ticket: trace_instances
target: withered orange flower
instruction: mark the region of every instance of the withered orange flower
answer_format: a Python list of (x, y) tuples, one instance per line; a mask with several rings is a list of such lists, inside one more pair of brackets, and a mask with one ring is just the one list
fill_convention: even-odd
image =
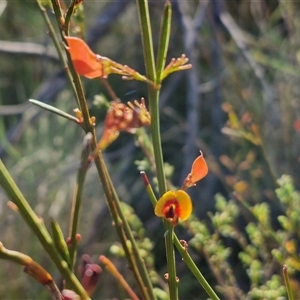
[(182, 189), (184, 190), (190, 187), (195, 185), (196, 183), (197, 182), (202, 179), (207, 175), (208, 171), (208, 167), (206, 162), (201, 151), (200, 150), (200, 155), (195, 159), (192, 165), (191, 171), (187, 176), (183, 183)]
[(189, 218), (192, 212), (192, 202), (189, 196), (186, 192), (182, 190), (176, 191), (169, 191), (164, 194), (158, 201), (155, 207), (155, 214), (159, 217), (165, 218), (167, 220), (175, 226), (178, 224), (179, 219), (183, 221)]
[(105, 62), (101, 56), (95, 54), (83, 40), (79, 38), (75, 37), (70, 37), (66, 36), (65, 38), (68, 44), (67, 50), (69, 51), (75, 69), (77, 73), (84, 76), (88, 78), (105, 77), (108, 75), (107, 72), (109, 69), (109, 62)]
[(125, 131), (130, 133), (134, 133), (135, 129), (144, 126), (149, 126), (151, 121), (150, 115), (146, 107), (144, 99), (142, 98), (140, 103), (135, 100), (134, 104), (129, 102), (127, 107), (124, 103), (113, 101), (111, 102), (110, 107), (107, 113), (105, 121), (105, 126), (103, 135), (98, 145), (98, 150), (101, 150), (105, 148), (115, 140), (118, 136), (120, 131)]

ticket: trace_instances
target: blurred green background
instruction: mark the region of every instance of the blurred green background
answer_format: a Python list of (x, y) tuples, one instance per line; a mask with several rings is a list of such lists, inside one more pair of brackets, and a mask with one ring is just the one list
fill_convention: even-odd
[[(207, 212), (213, 210), (215, 193), (222, 193), (227, 199), (234, 192), (240, 192), (251, 205), (265, 201), (272, 204), (275, 216), (278, 208), (275, 204), (275, 180), (283, 174), (290, 174), (299, 189), (300, 138), (299, 65), (300, 24), (299, 19), (300, 5), (298, 1), (237, 0), (211, 1), (179, 1), (173, 1), (173, 16), (171, 38), (168, 60), (186, 53), (194, 69), (170, 75), (164, 82), (161, 94), (161, 124), (164, 159), (173, 168), (170, 177), (174, 185), (180, 187), (199, 149), (203, 151), (210, 168), (210, 175), (191, 190), (196, 214), (203, 219), (207, 219)], [(35, 211), (49, 224), (50, 218), (56, 218), (67, 235), (71, 203), (83, 137), (83, 131), (73, 123), (35, 107), (27, 101), (31, 98), (47, 102), (71, 114), (76, 105), (69, 83), (65, 79), (42, 16), (35, 1), (2, 1), (0, 6), (0, 155), (15, 180)], [(131, 67), (144, 74), (144, 69), (138, 19), (135, 1), (84, 1), (84, 35), (94, 52)], [(154, 251), (158, 273), (164, 274), (163, 232), (157, 219), (153, 217), (153, 211), (139, 175), (138, 165), (143, 165), (143, 153), (136, 145), (133, 136), (123, 132), (120, 138), (105, 151), (105, 158), (121, 199), (131, 204), (145, 225), (147, 234), (155, 242)], [(110, 247), (117, 239), (105, 206), (102, 190), (94, 167), (90, 168), (87, 177), (81, 221), (82, 246), (81, 253), (88, 253), (97, 262), (99, 254), (107, 254)], [(8, 248), (24, 252), (34, 258), (59, 279), (58, 275), (37, 241), (18, 214), (7, 207), (7, 198), (0, 188), (0, 241)], [(48, 295), (41, 286), (24, 274), (19, 266), (0, 260), (0, 299), (47, 299)], [(98, 137), (102, 133), (105, 110), (95, 101), (95, 94), (112, 100), (99, 80), (83, 80), (92, 115), (96, 115)], [(125, 102), (147, 96), (146, 84), (124, 80), (112, 74), (108, 80), (118, 97)], [(200, 299), (202, 288), (185, 281), (186, 271), (179, 263), (179, 276), (182, 280), (181, 299)], [(122, 294), (117, 295), (113, 279), (104, 273), (95, 299), (122, 298)], [(149, 1), (153, 28), (154, 46), (156, 50), (161, 15), (164, 1)], [(126, 272), (126, 262), (115, 260), (121, 271)], [(76, 35), (79, 29), (79, 16), (72, 29), (72, 35)], [(205, 263), (194, 253), (196, 261), (206, 269)], [(49, 18), (55, 23), (54, 14), (48, 9)], [(247, 290), (247, 282), (241, 285)], [(156, 233), (161, 229), (161, 237)]]

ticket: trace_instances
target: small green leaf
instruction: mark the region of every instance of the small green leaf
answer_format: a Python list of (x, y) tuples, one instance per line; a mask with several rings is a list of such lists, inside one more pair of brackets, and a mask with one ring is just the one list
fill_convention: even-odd
[(160, 32), (159, 43), (158, 51), (157, 56), (157, 83), (159, 84), (161, 81), (161, 74), (164, 68), (169, 44), (171, 25), (172, 9), (170, 1), (166, 1), (164, 8), (163, 16), (162, 16)]
[(79, 122), (79, 120), (75, 117), (63, 111), (45, 103), (41, 102), (37, 100), (31, 99), (29, 99), (29, 103), (30, 102), (35, 105), (40, 107), (48, 111), (56, 114), (74, 122), (78, 124)]
[(52, 219), (51, 221), (51, 225), (53, 236), (53, 238), (56, 248), (63, 258), (68, 264), (70, 266), (71, 261), (70, 258), (68, 247), (64, 238), (63, 233), (59, 225), (56, 220)]

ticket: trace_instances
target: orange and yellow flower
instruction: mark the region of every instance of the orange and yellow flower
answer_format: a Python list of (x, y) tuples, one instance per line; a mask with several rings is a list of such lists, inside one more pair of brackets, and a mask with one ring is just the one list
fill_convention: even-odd
[(155, 207), (155, 214), (159, 217), (164, 218), (170, 222), (175, 226), (178, 224), (179, 219), (183, 221), (189, 218), (192, 212), (192, 202), (190, 196), (186, 192), (182, 190), (176, 191), (169, 191), (164, 194), (158, 201)]
[(200, 150), (200, 154), (194, 161), (190, 172), (184, 181), (181, 189), (177, 191), (169, 191), (164, 194), (156, 203), (154, 211), (157, 216), (163, 218), (167, 220), (175, 226), (178, 224), (179, 219), (183, 221), (189, 218), (192, 212), (192, 202), (188, 194), (184, 190), (196, 184), (196, 182), (200, 180), (206, 176), (208, 172), (208, 167), (201, 151)]

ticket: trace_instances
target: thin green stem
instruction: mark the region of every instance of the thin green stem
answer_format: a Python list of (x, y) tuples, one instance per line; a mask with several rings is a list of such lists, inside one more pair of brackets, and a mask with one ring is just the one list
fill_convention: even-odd
[(156, 196), (155, 195), (151, 186), (148, 178), (145, 172), (143, 171), (140, 172), (141, 175), (146, 188), (146, 190), (150, 199), (150, 200), (152, 204), (154, 208), (157, 202)]
[(174, 243), (178, 251), (189, 268), (195, 277), (207, 293), (212, 300), (220, 300), (212, 288), (208, 283), (198, 268), (189, 254), (186, 250), (182, 245), (177, 237), (178, 236), (174, 236)]
[[(138, 283), (143, 296), (142, 298), (151, 300), (156, 298), (153, 292), (153, 288), (151, 282), (149, 278), (148, 273), (143, 260), (140, 255), (139, 250), (136, 243), (131, 230), (127, 221), (121, 209), (119, 200), (108, 173), (101, 154), (99, 152), (99, 156), (95, 158), (95, 163), (103, 186), (107, 201), (108, 206), (115, 222), (117, 231), (121, 240), (124, 251), (128, 253), (127, 257), (134, 271), (134, 274)], [(126, 243), (129, 239), (131, 246)]]
[(69, 35), (70, 24), (71, 18), (73, 14), (76, 3), (76, 0), (72, 0), (72, 2), (71, 2), (66, 14), (64, 27), (64, 31), (66, 35)]
[[(60, 42), (59, 42), (51, 22), (49, 18), (46, 10), (41, 4), (39, 0), (35, 0), (41, 12), (48, 29), (50, 37), (52, 38), (55, 47), (58, 54), (60, 60), (65, 70), (70, 83), (74, 94), (76, 97), (76, 90), (72, 80), (72, 78), (66, 63), (65, 58), (62, 51)], [(63, 17), (61, 13), (60, 7), (55, 6), (56, 15), (60, 14), (59, 15), (59, 19), (63, 22)]]
[(174, 233), (174, 229), (173, 225), (169, 222), (165, 220), (164, 221), (164, 226), (167, 231), (166, 232), (165, 239), (166, 253), (168, 268), (168, 277), (169, 293), (170, 299), (178, 299), (178, 279), (176, 276), (176, 268), (175, 255), (173, 243)]
[(148, 2), (147, 0), (136, 0), (137, 5), (138, 9), (140, 25), (142, 38), (143, 48), (147, 78), (148, 78), (154, 82), (156, 82), (156, 75), (154, 55), (153, 46), (151, 26), (150, 19), (149, 11)]
[(292, 291), (289, 278), (288, 274), (287, 267), (285, 264), (282, 269), (286, 288), (288, 297), (288, 300), (294, 300), (293, 292)]
[[(65, 51), (67, 57), (68, 63), (68, 67), (67, 69), (70, 76), (71, 83), (74, 87), (76, 100), (79, 108), (83, 115), (87, 117), (88, 115), (88, 118), (84, 119), (85, 132), (92, 132), (93, 126), (90, 122), (90, 117), (89, 112), (87, 106), (81, 107), (81, 104), (86, 101), (82, 84), (79, 76), (75, 70), (71, 60), (71, 57), (69, 51)], [(58, 0), (51, 0), (55, 14), (57, 22), (59, 27), (62, 40), (65, 41), (64, 34), (65, 36), (68, 32), (64, 30), (66, 30), (65, 24), (65, 20), (62, 15), (61, 10), (60, 4)], [(84, 112), (82, 111), (85, 110)]]
[[(163, 158), (161, 144), (160, 131), (159, 108), (159, 89), (155, 89), (148, 85), (148, 97), (150, 109), (151, 119), (151, 134), (153, 147), (156, 166), (156, 170), (159, 188), (159, 191), (161, 195), (167, 191), (166, 182), (163, 165)], [(136, 0), (137, 5), (138, 9), (141, 32), (146, 72), (146, 75), (151, 81), (156, 82), (157, 80), (157, 76), (155, 66), (151, 26), (149, 13), (148, 0)]]
[[(151, 134), (154, 153), (159, 190), (161, 195), (167, 191), (166, 182), (163, 164), (163, 158), (161, 144), (160, 130), (159, 107), (159, 90), (152, 87), (148, 85), (148, 97), (150, 109), (151, 119)], [(152, 81), (156, 82), (156, 74), (153, 50), (152, 34), (149, 14), (148, 3), (146, 0), (137, 0), (137, 4), (138, 8), (141, 31), (143, 46), (144, 57), (146, 70), (146, 76)]]
[(75, 264), (77, 244), (76, 236), (78, 232), (78, 228), (79, 220), (80, 209), (82, 205), (82, 197), (85, 179), (88, 169), (90, 163), (88, 159), (90, 152), (90, 145), (92, 141), (92, 134), (88, 133), (84, 138), (82, 154), (81, 158), (81, 162), (78, 170), (76, 183), (73, 200), (72, 205), (71, 217), (70, 222), (70, 230), (69, 234), (70, 238), (70, 247), (69, 249), (71, 265), (71, 269), (73, 269)]
[[(150, 128), (153, 148), (156, 167), (156, 173), (158, 181), (159, 192), (162, 196), (167, 190), (166, 179), (164, 169), (161, 142), (160, 129), (159, 106), (159, 89), (155, 89), (148, 85), (148, 98), (150, 104), (151, 124)], [(136, 1), (138, 9), (142, 40), (146, 72), (146, 76), (152, 81), (157, 82), (158, 79), (155, 67), (152, 35), (148, 4), (147, 0), (138, 0)], [(164, 228), (168, 232), (165, 237), (166, 253), (168, 269), (168, 274), (169, 294), (171, 300), (178, 300), (178, 287), (176, 279), (176, 267), (173, 242), (173, 226), (168, 222), (164, 220)], [(160, 64), (162, 64), (165, 58), (161, 57), (157, 59)], [(160, 51), (160, 55), (165, 56), (165, 46), (163, 51)]]
[(159, 43), (157, 55), (156, 72), (157, 77), (156, 80), (158, 86), (161, 82), (161, 75), (165, 66), (166, 59), (169, 43), (171, 27), (171, 21), (172, 9), (170, 1), (166, 1), (164, 8), (163, 17), (162, 17), (160, 33)]
[(160, 195), (163, 195), (167, 191), (167, 187), (164, 168), (161, 142), (160, 127), (159, 104), (159, 91), (150, 90), (149, 93), (150, 112), (151, 116), (151, 122), (150, 129), (154, 156), (155, 160), (156, 172), (158, 182), (158, 186)]
[(66, 67), (66, 64), (65, 59), (61, 50), (59, 41), (58, 40), (51, 22), (49, 18), (46, 10), (41, 4), (39, 0), (36, 0), (36, 2), (42, 14), (44, 20), (48, 28), (50, 37), (52, 38), (54, 45), (58, 54), (60, 60), (64, 67)]
[(65, 279), (70, 285), (74, 290), (74, 291), (80, 295), (82, 299), (90, 299), (82, 286), (76, 277), (69, 268), (66, 261), (64, 261), (56, 249), (53, 241), (44, 224), (42, 219), (37, 216), (28, 203), (12, 178), (4, 165), (0, 159), (0, 183), (3, 189), (6, 193), (11, 201), (18, 207), (20, 213), (28, 225), (38, 238), (46, 251), (52, 259), (61, 273)]

